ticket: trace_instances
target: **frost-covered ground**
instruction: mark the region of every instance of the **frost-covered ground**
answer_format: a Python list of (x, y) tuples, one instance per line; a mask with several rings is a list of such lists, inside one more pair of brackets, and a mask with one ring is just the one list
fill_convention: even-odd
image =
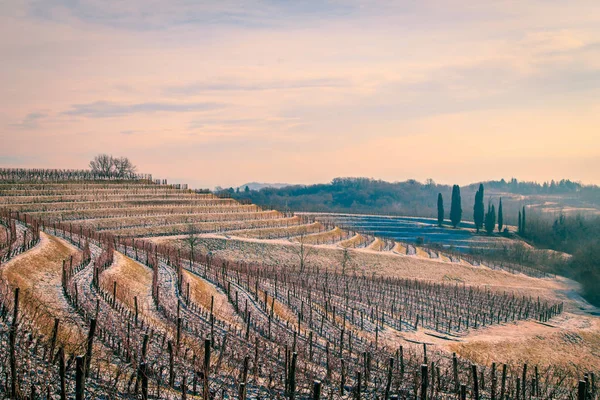
[(438, 227), (437, 220), (429, 218), (385, 216), (340, 214), (306, 214), (314, 216), (318, 219), (331, 220), (343, 227), (407, 243), (416, 243), (421, 240), (425, 244), (434, 244), (453, 248), (460, 251), (468, 251), (471, 247), (480, 248), (489, 248), (502, 243), (515, 243), (515, 241), (497, 234), (489, 235), (483, 233), (475, 235), (473, 222), (462, 222), (459, 229), (454, 229), (450, 226)]

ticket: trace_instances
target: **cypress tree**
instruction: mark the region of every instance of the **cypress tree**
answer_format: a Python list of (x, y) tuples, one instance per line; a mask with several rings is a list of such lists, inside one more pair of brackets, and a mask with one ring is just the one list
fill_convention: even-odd
[(451, 208), (450, 213), (450, 217), (453, 227), (456, 228), (460, 223), (462, 216), (462, 210), (461, 201), (460, 188), (458, 185), (454, 185), (452, 191)]
[(444, 211), (443, 198), (441, 193), (439, 193), (438, 196), (437, 204), (438, 216), (438, 226), (442, 226), (444, 219)]
[(502, 204), (502, 200), (501, 197), (499, 201), (498, 216), (498, 232), (502, 232), (503, 226), (503, 213)]
[(518, 218), (518, 233), (521, 234), (522, 230), (522, 217), (521, 212), (519, 209)]
[(490, 204), (488, 206), (488, 211), (485, 216), (485, 228), (487, 233), (490, 234), (493, 232), (495, 225), (496, 221), (496, 217), (495, 206)]
[(526, 219), (525, 210), (525, 206), (523, 206), (522, 211), (521, 229), (521, 234), (524, 235), (526, 234)]
[(483, 225), (484, 221), (484, 213), (485, 215), (484, 206), (484, 189), (483, 184), (480, 184), (479, 189), (475, 196), (474, 208), (473, 206), (474, 211), (473, 218), (477, 232), (477, 234)]

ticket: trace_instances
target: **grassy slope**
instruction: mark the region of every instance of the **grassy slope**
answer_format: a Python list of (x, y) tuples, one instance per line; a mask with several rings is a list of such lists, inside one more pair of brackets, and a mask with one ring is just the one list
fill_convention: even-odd
[(47, 234), (41, 233), (41, 241), (36, 247), (6, 263), (0, 271), (3, 280), (9, 283), (12, 288), (19, 287), (21, 292), (21, 305), (28, 314), (35, 317), (38, 326), (42, 334), (50, 336), (53, 328), (54, 318), (60, 318), (59, 343), (68, 344), (67, 350), (75, 350), (85, 339), (85, 334), (81, 327), (81, 321), (68, 304), (63, 296), (61, 282), (62, 260), (77, 253), (77, 249), (62, 240)]
[(117, 281), (117, 299), (128, 306), (132, 311), (134, 308), (134, 297), (138, 298), (138, 312), (159, 326), (165, 327), (156, 309), (152, 296), (152, 273), (151, 269), (116, 251), (113, 264), (100, 275), (100, 284), (108, 293), (112, 293), (113, 289), (113, 282)]

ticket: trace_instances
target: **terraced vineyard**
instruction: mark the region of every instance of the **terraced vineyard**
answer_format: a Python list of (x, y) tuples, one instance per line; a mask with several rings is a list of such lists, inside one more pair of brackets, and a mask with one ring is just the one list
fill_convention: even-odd
[(467, 253), (471, 248), (488, 249), (502, 243), (509, 244), (513, 241), (501, 236), (475, 235), (472, 231), (475, 225), (470, 222), (462, 222), (461, 226), (466, 229), (452, 229), (448, 227), (439, 227), (437, 219), (427, 218), (388, 216), (315, 213), (307, 213), (302, 215), (311, 216), (323, 222), (335, 223), (349, 228), (358, 230), (402, 242), (415, 244), (419, 240), (425, 243), (455, 249), (460, 252)]
[(307, 262), (278, 264), (243, 257), (236, 259), (205, 251), (195, 242), (205, 236), (240, 244), (281, 244), (303, 251), (331, 251), (382, 254), (395, 260), (418, 260), (500, 276), (512, 274), (386, 239), (363, 235), (310, 219), (161, 184), (144, 179), (113, 181), (87, 175), (0, 170), (6, 180), (0, 182), (0, 244), (0, 339), (1, 391), (14, 398), (211, 398), (424, 398), (569, 398), (578, 394), (597, 396), (595, 375), (579, 371), (493, 363), (476, 364), (430, 343), (435, 340), (458, 342), (479, 330), (535, 321), (549, 325), (564, 312), (564, 303), (556, 298), (530, 295), (453, 281), (437, 281), (325, 267)]

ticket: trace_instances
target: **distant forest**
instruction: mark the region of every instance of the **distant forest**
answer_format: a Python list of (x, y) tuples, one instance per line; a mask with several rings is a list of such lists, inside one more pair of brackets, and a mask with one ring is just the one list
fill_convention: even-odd
[(579, 216), (569, 217), (562, 215), (552, 221), (545, 218), (530, 218), (526, 230), (522, 235), (538, 248), (547, 248), (572, 254), (572, 258), (568, 261), (556, 263), (552, 266), (556, 273), (572, 278), (582, 284), (584, 297), (593, 304), (600, 307), (600, 217), (586, 218)]
[[(280, 188), (264, 188), (257, 191), (231, 188), (222, 190), (220, 194), (226, 194), (238, 199), (245, 199), (262, 206), (281, 210), (377, 214), (432, 217), (437, 217), (437, 197), (440, 192), (449, 211), (452, 186), (436, 184), (431, 179), (424, 183), (413, 180), (393, 183), (366, 178), (336, 178), (329, 184), (297, 185)], [(490, 200), (498, 202), (498, 193), (509, 193), (515, 195), (558, 195), (595, 205), (600, 205), (600, 188), (596, 186), (588, 186), (568, 180), (554, 181), (544, 183), (524, 182), (514, 179), (482, 182), (489, 194), (484, 200), (486, 205)], [(463, 220), (470, 220), (473, 214), (467, 211), (472, 207), (479, 183), (461, 187), (463, 210)], [(523, 204), (513, 199), (503, 199), (506, 223), (516, 225), (517, 212)]]
[[(600, 216), (589, 216), (585, 218), (580, 215), (568, 216), (562, 214), (554, 218), (549, 218), (548, 214), (536, 213), (529, 213), (525, 230), (521, 230), (518, 235), (529, 244), (533, 245), (535, 249), (520, 243), (511, 246), (507, 246), (502, 244), (495, 248), (493, 252), (476, 250), (476, 254), (498, 261), (505, 261), (530, 266), (544, 271), (561, 275), (578, 281), (582, 286), (582, 295), (591, 303), (600, 307)], [(545, 252), (538, 249), (550, 249), (561, 253)], [(563, 253), (571, 254), (571, 257), (565, 257)]]

